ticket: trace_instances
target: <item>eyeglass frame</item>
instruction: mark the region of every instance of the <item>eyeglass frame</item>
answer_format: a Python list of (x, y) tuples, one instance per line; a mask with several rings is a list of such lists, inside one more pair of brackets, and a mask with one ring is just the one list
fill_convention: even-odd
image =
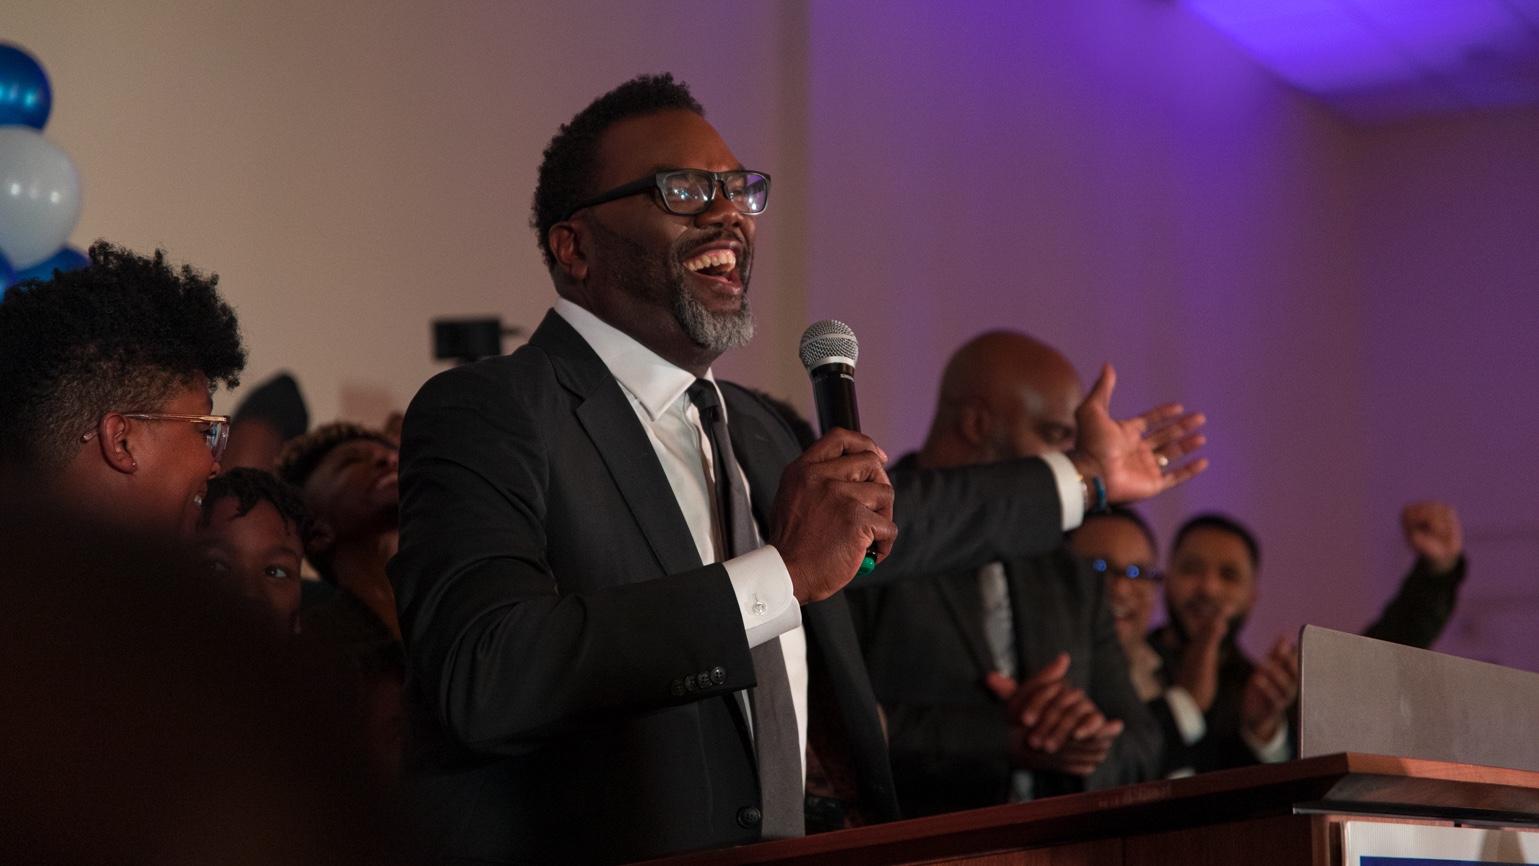
[[(173, 413), (119, 413), (123, 417), (136, 420), (157, 421), (163, 420), (172, 421), (185, 421), (191, 423), (205, 423), (210, 425), (210, 430), (217, 429), (218, 431), (213, 442), (208, 444), (214, 462), (219, 462), (227, 448), (229, 440), (231, 424), (231, 415), (196, 415)], [(95, 437), (96, 431), (92, 430), (82, 435), (81, 441), (85, 442)], [(204, 431), (206, 443), (208, 431)]]
[[(558, 222), (570, 220), (579, 211), (655, 189), (658, 193), (658, 203), (667, 213), (683, 216), (696, 216), (709, 210), (715, 202), (719, 189), (725, 192), (725, 176), (730, 175), (757, 175), (763, 178), (766, 186), (765, 195), (765, 206), (756, 212), (750, 212), (740, 207), (728, 194), (727, 198), (740, 213), (749, 216), (762, 215), (767, 208), (767, 199), (771, 178), (769, 174), (760, 171), (741, 169), (720, 172), (683, 168), (658, 171), (649, 176), (622, 185), (578, 203), (567, 210)], [(701, 174), (710, 176), (709, 196), (699, 210), (691, 212), (680, 212), (669, 207), (663, 178), (683, 173)]]
[(1165, 577), (1164, 573), (1156, 569), (1144, 569), (1136, 564), (1130, 565), (1121, 571), (1113, 571), (1110, 562), (1104, 558), (1096, 557), (1087, 560), (1089, 567), (1098, 574), (1105, 577), (1117, 577), (1143, 583), (1162, 584)]

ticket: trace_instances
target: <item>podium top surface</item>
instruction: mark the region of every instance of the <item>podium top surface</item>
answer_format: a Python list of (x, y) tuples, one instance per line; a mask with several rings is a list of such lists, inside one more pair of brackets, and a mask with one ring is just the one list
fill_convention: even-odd
[(1182, 779), (1155, 781), (1106, 790), (891, 823), (807, 837), (690, 854), (649, 862), (677, 866), (701, 864), (781, 864), (826, 862), (904, 863), (1148, 831), (1166, 830), (1267, 815), (1290, 814), (1297, 808), (1332, 812), (1450, 817), (1510, 824), (1539, 823), (1539, 773), (1448, 762), (1355, 753), (1340, 753), (1275, 764), (1215, 772)]

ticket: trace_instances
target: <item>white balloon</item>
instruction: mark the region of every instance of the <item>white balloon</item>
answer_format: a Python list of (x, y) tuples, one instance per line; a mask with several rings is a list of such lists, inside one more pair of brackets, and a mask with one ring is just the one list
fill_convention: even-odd
[(68, 155), (29, 126), (0, 126), (0, 251), (17, 271), (44, 261), (65, 245), (79, 218), (81, 203), (79, 176)]

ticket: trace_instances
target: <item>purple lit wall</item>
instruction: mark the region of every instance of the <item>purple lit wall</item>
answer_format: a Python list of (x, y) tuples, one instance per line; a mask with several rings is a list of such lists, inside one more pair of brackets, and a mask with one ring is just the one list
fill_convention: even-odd
[[(1394, 132), (1359, 132), (1278, 79), (1188, 10), (1168, 4), (1088, 0), (1072, 4), (937, 4), (812, 5), (808, 314), (846, 317), (861, 335), (863, 419), (891, 451), (919, 446), (931, 414), (939, 368), (956, 345), (988, 327), (1023, 328), (1065, 349), (1088, 381), (1102, 360), (1116, 362), (1123, 382), (1113, 405), (1126, 414), (1170, 398), (1209, 412), (1214, 467), (1206, 476), (1147, 508), (1164, 532), (1196, 509), (1227, 509), (1256, 527), (1266, 548), (1261, 604), (1247, 638), (1253, 649), (1307, 621), (1353, 630), (1371, 620), (1409, 562), (1394, 528), (1398, 508), (1411, 498), (1452, 497), (1476, 527), (1490, 523), (1489, 499), (1446, 478), (1474, 474), (1473, 452), (1387, 436), (1381, 414), (1400, 410), (1399, 355), (1468, 357), (1468, 333), (1432, 347), (1407, 350), (1383, 319), (1402, 304), (1397, 268), (1427, 273), (1427, 263), (1404, 264), (1401, 255), (1435, 227), (1457, 239), (1500, 216), (1481, 183), (1458, 199), (1465, 211), (1453, 225), (1435, 222), (1418, 166), (1391, 167), (1405, 146)], [(1534, 266), (1536, 252), (1508, 244), (1485, 266), (1508, 277), (1491, 284), (1492, 304), (1464, 316), (1472, 329), (1500, 314), (1497, 299), (1521, 293), (1517, 274)], [(1482, 172), (1464, 159), (1519, 164), (1517, 154), (1463, 153), (1450, 156), (1448, 184), (1457, 190)], [(1486, 411), (1468, 413), (1467, 444), (1495, 436), (1503, 449), (1524, 443), (1529, 434), (1498, 430)], [(1379, 208), (1410, 210), (1411, 236), (1373, 216)], [(1467, 360), (1445, 376), (1469, 384), (1486, 378)], [(1539, 201), (1531, 167), (1510, 193)], [(1539, 386), (1539, 373), (1507, 364), (1529, 393)], [(1518, 227), (1539, 238), (1539, 220), (1519, 216)], [(1456, 257), (1431, 272), (1459, 271)]]
[[(1373, 444), (1368, 484), (1388, 498), (1406, 498), (1423, 491), (1455, 499), (1469, 512), (1469, 549), (1478, 574), (1441, 649), (1519, 667), (1539, 668), (1539, 376), (1539, 111), (1484, 119), (1417, 123), (1396, 129), (1393, 137), (1367, 136), (1358, 142), (1364, 204), (1360, 219), (1367, 239), (1361, 280), (1365, 286), (1364, 370), (1370, 384), (1362, 408)], [(1382, 551), (1392, 538), (1389, 525), (1375, 535)]]

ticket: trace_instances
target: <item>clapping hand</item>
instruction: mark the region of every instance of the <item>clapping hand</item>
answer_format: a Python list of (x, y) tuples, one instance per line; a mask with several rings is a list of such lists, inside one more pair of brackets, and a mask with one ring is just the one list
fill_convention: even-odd
[(1263, 743), (1271, 741), (1285, 720), (1287, 711), (1297, 696), (1300, 678), (1297, 647), (1287, 637), (1279, 637), (1266, 658), (1257, 664), (1242, 693), (1240, 712), (1242, 724), (1255, 739)]
[(1068, 684), (1066, 679), (1071, 657), (1062, 652), (1055, 660), (1021, 683), (998, 672), (989, 673), (985, 683), (1005, 704), (1005, 711), (1010, 724), (1010, 747), (1012, 764), (1023, 769), (1052, 771), (1088, 777), (1105, 761), (1113, 744), (1124, 728), (1122, 720), (1108, 720), (1083, 691)]

